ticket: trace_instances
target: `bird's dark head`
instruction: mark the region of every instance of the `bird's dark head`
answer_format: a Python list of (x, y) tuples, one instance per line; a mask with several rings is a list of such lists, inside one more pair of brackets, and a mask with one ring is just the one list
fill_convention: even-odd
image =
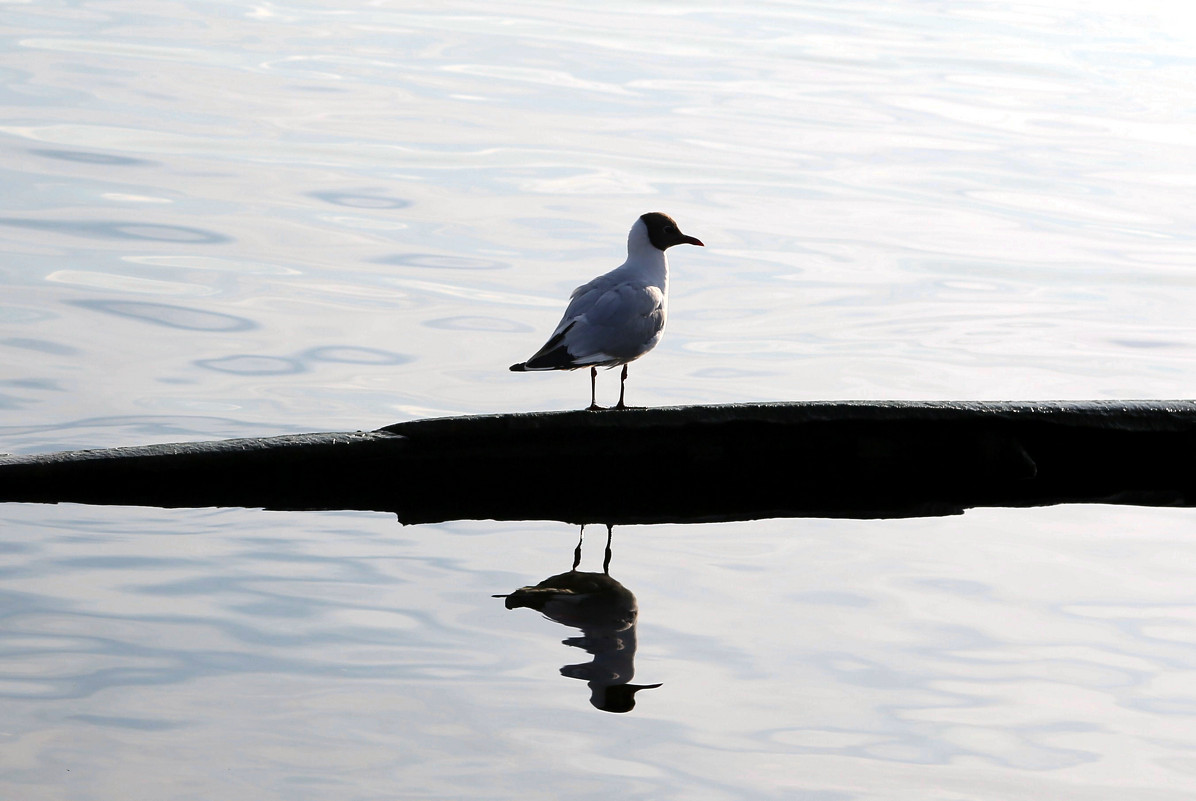
[(679, 244), (704, 245), (699, 239), (683, 234), (674, 220), (667, 215), (659, 212), (649, 212), (640, 217), (647, 229), (649, 240), (653, 246), (662, 251)]
[(591, 704), (601, 710), (614, 713), (623, 713), (631, 711), (635, 706), (635, 694), (640, 690), (660, 688), (663, 684), (641, 685), (626, 684), (601, 687), (591, 683), (592, 694), (591, 699)]

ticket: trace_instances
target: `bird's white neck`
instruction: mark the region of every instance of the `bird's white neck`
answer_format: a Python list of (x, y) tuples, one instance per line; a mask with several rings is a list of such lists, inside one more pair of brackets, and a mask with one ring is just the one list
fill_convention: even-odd
[(628, 257), (622, 268), (634, 272), (645, 282), (660, 287), (663, 292), (667, 290), (668, 264), (665, 252), (658, 249), (651, 243), (645, 223), (637, 219), (628, 236)]

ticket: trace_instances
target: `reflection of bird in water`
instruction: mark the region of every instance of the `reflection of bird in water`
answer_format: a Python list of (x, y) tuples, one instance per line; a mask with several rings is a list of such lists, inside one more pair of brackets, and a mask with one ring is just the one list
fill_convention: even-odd
[(510, 366), (511, 371), (571, 370), (590, 366), (591, 388), (590, 410), (599, 410), (595, 395), (597, 368), (622, 365), (619, 402), (615, 408), (625, 409), (624, 393), (629, 363), (651, 350), (660, 341), (666, 321), (668, 266), (665, 250), (679, 244), (703, 245), (700, 240), (682, 233), (673, 219), (662, 213), (651, 212), (640, 216), (629, 232), (627, 260), (617, 268), (575, 289), (563, 317), (545, 344), (528, 361)]
[(582, 636), (568, 638), (562, 643), (581, 648), (594, 657), (590, 662), (562, 667), (561, 673), (567, 677), (586, 680), (591, 690), (591, 703), (599, 709), (612, 712), (628, 712), (635, 706), (635, 693), (643, 689), (658, 688), (661, 684), (635, 685), (629, 683), (634, 674), (634, 657), (636, 649), (636, 622), (638, 611), (634, 595), (609, 575), (612, 528), (608, 525), (608, 536), (602, 573), (579, 572), (582, 541), (575, 548), (573, 568), (568, 572), (550, 577), (533, 586), (524, 587), (504, 597), (507, 609), (523, 607), (535, 609), (550, 619), (582, 631)]

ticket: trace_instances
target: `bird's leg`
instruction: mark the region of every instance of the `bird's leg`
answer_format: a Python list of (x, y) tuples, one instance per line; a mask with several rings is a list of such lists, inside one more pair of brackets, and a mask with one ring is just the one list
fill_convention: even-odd
[(596, 385), (597, 367), (591, 367), (590, 375), (591, 379), (591, 405), (586, 409), (590, 411), (601, 410), (603, 407), (598, 406), (596, 402)]
[(622, 367), (620, 381), (620, 393), (619, 400), (615, 408), (618, 409), (624, 409), (628, 408), (625, 404), (624, 399), (625, 387), (625, 383), (628, 373), (628, 365), (624, 364)]
[(584, 524), (582, 524), (578, 543), (574, 552), (574, 559), (572, 567), (572, 571), (576, 571), (581, 561), (582, 555), (582, 546), (584, 538)]
[(603, 570), (605, 574), (609, 575), (609, 568), (612, 555), (612, 550), (611, 545), (613, 534), (613, 526), (607, 523), (608, 535), (604, 557)]

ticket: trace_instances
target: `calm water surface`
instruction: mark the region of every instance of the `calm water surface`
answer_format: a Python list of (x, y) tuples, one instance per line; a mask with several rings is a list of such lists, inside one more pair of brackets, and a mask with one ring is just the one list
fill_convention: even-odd
[[(630, 374), (629, 401), (644, 404), (855, 398), (999, 399), (1191, 397), (1195, 384), (1196, 188), (1196, 14), (1176, 3), (690, 3), (494, 4), (114, 2), (0, 4), (0, 450), (15, 453), (305, 431), (365, 429), (426, 415), (578, 408), (589, 399), (585, 374), (511, 374), (504, 369), (539, 346), (572, 287), (619, 262), (627, 229), (640, 212), (666, 210), (709, 247), (675, 252), (669, 334)], [(955, 519), (864, 522), (805, 520), (615, 530), (611, 574), (639, 598), (635, 684), (655, 684), (626, 715), (595, 710), (580, 670), (579, 632), (491, 597), (569, 570), (578, 532), (559, 524), (475, 522), (402, 528), (388, 515), (7, 505), (0, 510), (0, 797), (28, 799), (338, 799), (421, 798), (1186, 799), (1196, 782), (1196, 552), (1191, 511), (1090, 507), (974, 511)], [(604, 530), (588, 529), (583, 569), (601, 570)], [(599, 400), (615, 399), (617, 376), (602, 374)]]

